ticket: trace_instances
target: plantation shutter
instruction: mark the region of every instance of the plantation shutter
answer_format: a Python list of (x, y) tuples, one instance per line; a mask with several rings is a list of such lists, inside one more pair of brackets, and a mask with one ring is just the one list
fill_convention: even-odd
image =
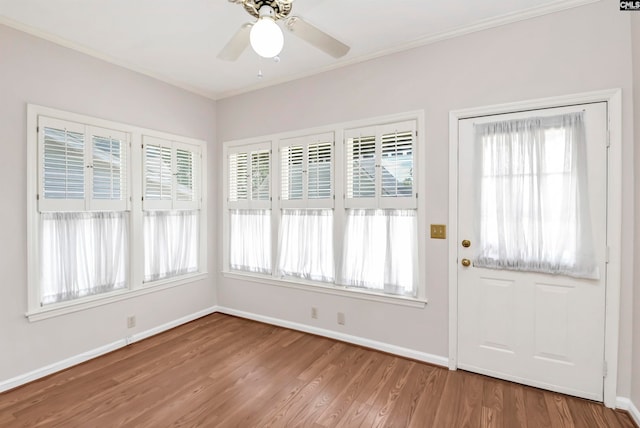
[(304, 154), (304, 146), (298, 142), (291, 141), (289, 145), (282, 147), (280, 151), (281, 155), (281, 201), (287, 201), (302, 200), (304, 196), (304, 190), (303, 175), (304, 168), (303, 164)]
[(41, 212), (50, 211), (62, 212), (103, 211), (126, 211), (129, 205), (128, 166), (129, 138), (127, 133), (119, 131), (83, 125), (78, 123), (39, 116), (38, 123), (39, 159), (38, 157), (39, 196), (38, 207)]
[(378, 187), (376, 169), (377, 156), (376, 143), (376, 127), (371, 127), (345, 131), (345, 149), (344, 158), (346, 163), (345, 174), (346, 187), (345, 204), (346, 208), (357, 207), (376, 207), (376, 188)]
[(251, 153), (251, 201), (270, 201), (270, 150), (260, 150)]
[(416, 147), (416, 125), (415, 121), (379, 126), (380, 140), (379, 170), (380, 178), (380, 186), (377, 193), (380, 198), (379, 203), (380, 208), (417, 208), (414, 174), (414, 155)]
[(233, 208), (268, 209), (271, 205), (271, 156), (270, 143), (262, 143), (254, 145), (230, 148), (227, 157), (228, 207)]
[(355, 129), (345, 131), (345, 175), (346, 182), (345, 205), (348, 208), (416, 208), (416, 198), (414, 158), (416, 149), (416, 121), (408, 121), (372, 127)]
[(172, 152), (171, 141), (149, 136), (143, 136), (144, 188), (143, 204), (145, 209), (172, 209)]
[(85, 185), (86, 157), (85, 130), (83, 125), (39, 116), (38, 122), (39, 134), (39, 181), (40, 186), (38, 206), (40, 211), (85, 211)]
[(143, 204), (145, 210), (159, 210), (198, 209), (200, 201), (199, 192), (199, 170), (200, 152), (198, 147), (150, 136), (143, 136), (144, 189)]
[(229, 202), (233, 202), (248, 201), (249, 192), (248, 185), (249, 168), (248, 161), (248, 154), (246, 153), (233, 153), (229, 155), (228, 164)]
[(91, 205), (91, 210), (110, 211), (119, 211), (126, 210), (128, 205), (128, 160), (129, 144), (127, 134), (119, 131), (94, 127), (87, 127), (88, 135), (91, 139), (92, 151), (92, 160), (90, 169), (92, 198)]
[(330, 141), (321, 141), (313, 143), (308, 146), (308, 198), (317, 200), (324, 199), (333, 199), (332, 178), (333, 150), (334, 143), (332, 135)]
[(173, 209), (198, 209), (200, 205), (200, 188), (199, 178), (200, 162), (201, 158), (199, 148), (195, 146), (184, 144), (174, 143), (175, 155), (174, 171), (175, 183), (175, 191)]
[(333, 207), (333, 156), (334, 138), (333, 133), (322, 134), (286, 139), (280, 142), (280, 163), (281, 187), (280, 192), (281, 204), (282, 208), (328, 208)]

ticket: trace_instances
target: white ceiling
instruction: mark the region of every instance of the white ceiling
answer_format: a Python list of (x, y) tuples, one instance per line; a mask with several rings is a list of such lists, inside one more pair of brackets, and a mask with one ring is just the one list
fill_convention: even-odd
[[(285, 44), (279, 63), (259, 58), (249, 47), (235, 63), (216, 59), (217, 54), (241, 25), (253, 20), (240, 5), (223, 0), (0, 0), (0, 22), (132, 69), (215, 99), (282, 82), (464, 33), (589, 3), (596, 0), (483, 0), (479, 1), (425, 0), (294, 0), (292, 15), (297, 15), (352, 47), (346, 57), (337, 60), (309, 45), (285, 30)], [(259, 68), (263, 73), (262, 79), (256, 78)]]

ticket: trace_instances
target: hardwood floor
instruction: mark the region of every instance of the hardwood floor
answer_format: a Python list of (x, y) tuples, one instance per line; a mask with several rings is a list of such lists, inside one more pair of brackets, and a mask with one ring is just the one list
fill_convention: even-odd
[(0, 427), (158, 427), (177, 426), (236, 427), (495, 427), (634, 427), (630, 417), (625, 413), (605, 408), (600, 404), (461, 371), (449, 370), (328, 339), (220, 314), (213, 314), (138, 343), (0, 395)]

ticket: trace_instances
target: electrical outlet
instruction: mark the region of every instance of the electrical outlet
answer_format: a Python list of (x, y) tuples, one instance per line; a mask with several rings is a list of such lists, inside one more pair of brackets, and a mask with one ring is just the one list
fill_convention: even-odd
[(311, 310), (311, 318), (316, 319), (318, 318), (318, 311), (316, 307), (312, 307)]
[(337, 315), (337, 321), (339, 325), (345, 325), (345, 314), (341, 312), (338, 312)]
[(128, 317), (127, 318), (127, 328), (134, 328), (136, 325), (136, 317), (134, 316), (130, 316)]

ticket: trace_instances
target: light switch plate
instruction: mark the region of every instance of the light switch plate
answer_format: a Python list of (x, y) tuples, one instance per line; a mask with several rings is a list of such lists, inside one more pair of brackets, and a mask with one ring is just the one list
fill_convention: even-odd
[(430, 234), (432, 239), (446, 239), (446, 225), (442, 224), (431, 224), (430, 229)]

